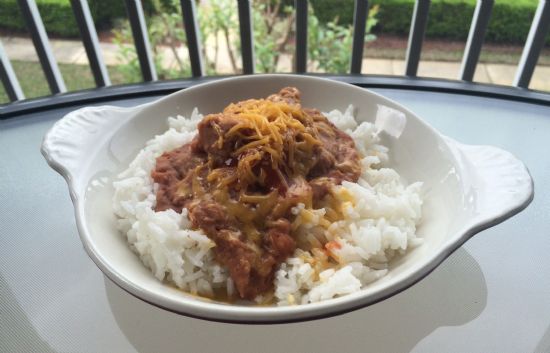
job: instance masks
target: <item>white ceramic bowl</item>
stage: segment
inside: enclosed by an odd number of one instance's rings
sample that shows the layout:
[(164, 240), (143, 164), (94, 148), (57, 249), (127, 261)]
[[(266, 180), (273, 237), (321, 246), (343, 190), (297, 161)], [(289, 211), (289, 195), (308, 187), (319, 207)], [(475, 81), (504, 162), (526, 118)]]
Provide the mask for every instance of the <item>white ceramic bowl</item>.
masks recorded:
[[(190, 316), (219, 321), (259, 323), (288, 322), (324, 317), (345, 312), (369, 305), (395, 294), (423, 278), (475, 233), (503, 221), (526, 207), (533, 198), (533, 182), (525, 166), (511, 154), (495, 147), (463, 145), (441, 134), (404, 107), (375, 93), (351, 85), (314, 77), (287, 75), (252, 75), (220, 80), (177, 92), (152, 103), (130, 108), (90, 107), (73, 111), (55, 124), (45, 136), (41, 151), (49, 164), (67, 180), (74, 205), (78, 230), (85, 249), (96, 264), (110, 279), (128, 292), (145, 301), (168, 310)], [(189, 116), (195, 106), (203, 113), (218, 112), (229, 103), (249, 98), (264, 97), (286, 86), (295, 86), (302, 91), (302, 105), (326, 111), (336, 108), (343, 110), (351, 103), (355, 106), (358, 120), (373, 121), (378, 103), (404, 112), (407, 118), (405, 130), (399, 139), (387, 138), (382, 142), (390, 148), (391, 164), (407, 181), (424, 181), (423, 218), (417, 232), (426, 242), (391, 264), (388, 275), (353, 294), (318, 303), (284, 307), (261, 307), (225, 304), (190, 295), (158, 281), (129, 248), (123, 236), (117, 231), (111, 206), (112, 190), (111, 182), (116, 174), (126, 168), (147, 140), (167, 129), (166, 117), (178, 114)]]

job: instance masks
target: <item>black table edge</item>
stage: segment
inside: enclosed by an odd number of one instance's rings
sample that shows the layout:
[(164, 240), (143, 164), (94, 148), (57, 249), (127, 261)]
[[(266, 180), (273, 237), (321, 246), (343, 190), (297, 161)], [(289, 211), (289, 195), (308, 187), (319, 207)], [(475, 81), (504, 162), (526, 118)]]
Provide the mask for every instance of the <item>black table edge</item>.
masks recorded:
[[(78, 106), (86, 104), (93, 104), (120, 99), (128, 99), (151, 96), (165, 95), (195, 85), (231, 76), (211, 76), (205, 77), (148, 82), (91, 89), (42, 97), (15, 102), (10, 104), (0, 105), (0, 120), (22, 116), (27, 114), (73, 106)], [(360, 87), (450, 93), (508, 100), (550, 106), (550, 93), (515, 87), (474, 83), (464, 81), (400, 76), (356, 75), (307, 74), (309, 75), (328, 78), (356, 85)]]

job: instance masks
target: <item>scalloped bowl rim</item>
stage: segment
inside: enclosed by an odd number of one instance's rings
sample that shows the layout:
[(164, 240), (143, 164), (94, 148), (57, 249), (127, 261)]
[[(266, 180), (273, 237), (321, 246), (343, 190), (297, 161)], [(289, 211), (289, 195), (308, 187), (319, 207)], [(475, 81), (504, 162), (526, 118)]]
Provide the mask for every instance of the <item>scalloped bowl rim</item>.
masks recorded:
[[(533, 182), (526, 167), (522, 165), (529, 180), (521, 199), (503, 211), (478, 220), (458, 231), (453, 241), (445, 244), (419, 267), (406, 278), (366, 295), (363, 290), (340, 297), (306, 305), (275, 307), (266, 307), (231, 305), (205, 302), (184, 297), (177, 303), (135, 285), (105, 260), (100, 251), (92, 246), (92, 237), (86, 224), (84, 195), (77, 192), (75, 172), (60, 159), (59, 155), (59, 126), (76, 115), (102, 111), (128, 115), (130, 120), (139, 112), (152, 106), (158, 106), (175, 97), (199, 90), (205, 90), (228, 81), (249, 81), (271, 79), (287, 79), (291, 81), (312, 81), (316, 83), (329, 81), (335, 88), (351, 87), (379, 100), (394, 106), (411, 116), (432, 133), (436, 135), (451, 148), (459, 148), (465, 146), (443, 135), (404, 106), (376, 93), (344, 83), (315, 77), (291, 75), (271, 74), (234, 77), (197, 85), (174, 93), (155, 101), (134, 107), (124, 108), (111, 106), (87, 107), (70, 113), (56, 123), (45, 135), (41, 151), (50, 166), (66, 179), (74, 207), (79, 235), (87, 253), (104, 274), (124, 290), (138, 298), (158, 307), (183, 315), (215, 321), (238, 323), (280, 323), (311, 320), (341, 314), (373, 304), (399, 293), (424, 278), (452, 253), (476, 233), (493, 226), (511, 217), (526, 208), (533, 199)], [(489, 146), (477, 146), (475, 147), (495, 149)], [(514, 158), (509, 152), (498, 150)]]

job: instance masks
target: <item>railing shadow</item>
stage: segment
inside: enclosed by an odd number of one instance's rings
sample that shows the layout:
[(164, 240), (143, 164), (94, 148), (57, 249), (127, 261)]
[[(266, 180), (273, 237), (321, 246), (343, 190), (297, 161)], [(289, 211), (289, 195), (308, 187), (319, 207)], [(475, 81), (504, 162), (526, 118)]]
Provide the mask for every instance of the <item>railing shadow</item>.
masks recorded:
[(536, 347), (534, 351), (534, 353), (546, 353), (550, 352), (550, 325), (549, 325), (546, 330)]
[(344, 352), (362, 352), (366, 350), (376, 352), (408, 352), (425, 337), (439, 327), (463, 325), (479, 316), (486, 306), (487, 288), (481, 267), (465, 249), (460, 248), (436, 270), (422, 281), (403, 292), (378, 304), (342, 316), (302, 323), (252, 326), (209, 322), (185, 317), (157, 308), (131, 296), (105, 277), (105, 290), (114, 316), (121, 330), (133, 346), (140, 352), (220, 352), (220, 350), (235, 352)]
[(2, 310), (0, 313), (0, 352), (42, 352), (47, 353), (56, 351), (40, 335), (33, 325), (31, 321), (20, 305), (14, 293), (13, 293), (4, 277), (0, 273), (0, 307)]

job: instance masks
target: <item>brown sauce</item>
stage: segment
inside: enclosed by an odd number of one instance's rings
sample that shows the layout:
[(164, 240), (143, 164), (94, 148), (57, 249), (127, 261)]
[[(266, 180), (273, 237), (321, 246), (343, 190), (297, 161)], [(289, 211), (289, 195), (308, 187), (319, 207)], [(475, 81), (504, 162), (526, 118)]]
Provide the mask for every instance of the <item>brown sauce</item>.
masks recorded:
[(274, 275), (280, 264), (293, 254), (297, 243), (291, 228), (293, 216), (290, 209), (302, 202), (308, 208), (319, 206), (332, 187), (345, 180), (356, 182), (361, 172), (360, 159), (352, 138), (334, 126), (318, 110), (301, 108), (300, 93), (296, 88), (288, 87), (265, 99), (245, 101), (229, 105), (223, 112), (206, 116), (198, 125), (198, 133), (193, 141), (158, 157), (151, 177), (159, 186), (156, 197), (155, 211), (170, 209), (180, 212), (186, 208), (193, 227), (202, 229), (215, 243), (214, 252), (217, 261), (228, 269), (240, 299), (253, 299), (258, 295), (272, 293)]

